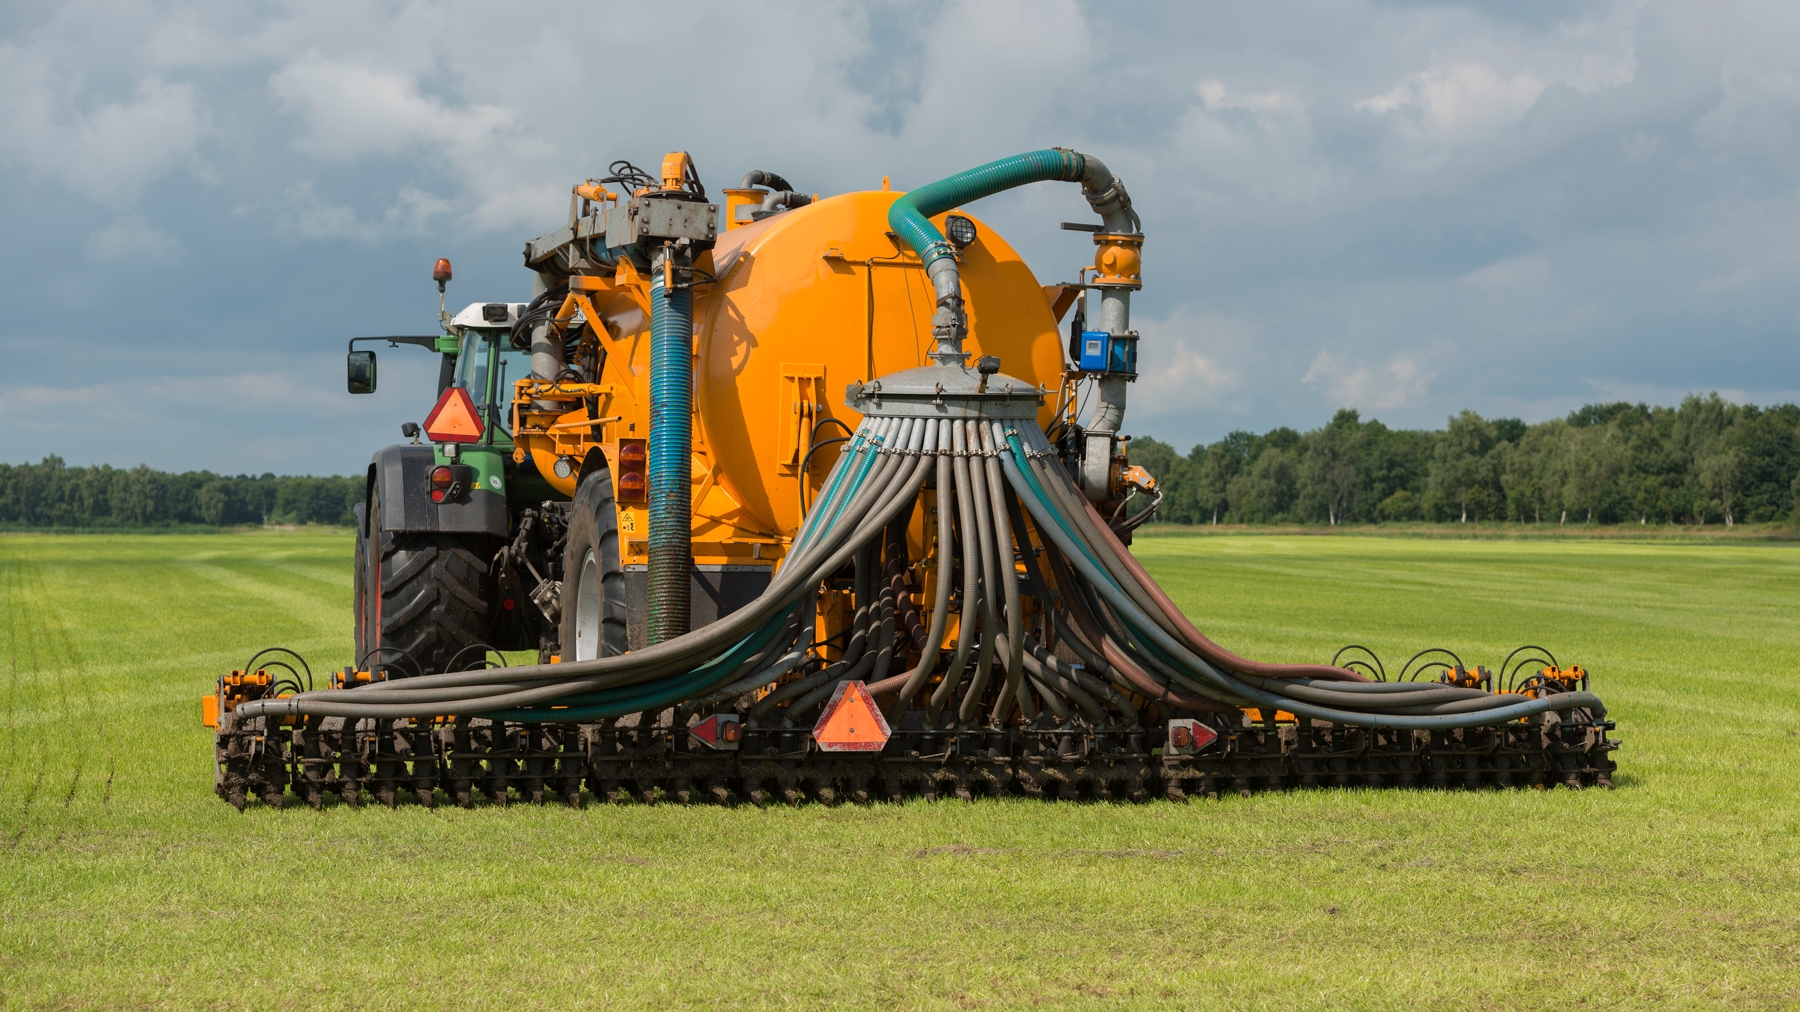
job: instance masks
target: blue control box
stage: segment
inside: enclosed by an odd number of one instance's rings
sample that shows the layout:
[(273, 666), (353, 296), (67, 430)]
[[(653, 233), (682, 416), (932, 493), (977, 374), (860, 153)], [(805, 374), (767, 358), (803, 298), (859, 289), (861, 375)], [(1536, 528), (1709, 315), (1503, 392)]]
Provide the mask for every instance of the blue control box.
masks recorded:
[(1085, 372), (1135, 374), (1137, 370), (1136, 357), (1138, 335), (1134, 332), (1115, 335), (1105, 331), (1085, 331), (1081, 333), (1078, 367)]

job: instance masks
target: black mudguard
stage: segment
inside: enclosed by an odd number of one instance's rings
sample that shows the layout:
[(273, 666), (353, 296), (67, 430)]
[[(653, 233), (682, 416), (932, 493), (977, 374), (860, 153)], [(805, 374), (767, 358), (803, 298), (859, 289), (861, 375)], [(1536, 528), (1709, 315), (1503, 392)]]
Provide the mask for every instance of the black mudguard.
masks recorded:
[[(503, 494), (484, 489), (465, 490), (457, 499), (439, 504), (429, 498), (429, 473), (435, 462), (434, 447), (423, 444), (395, 444), (382, 449), (375, 454), (368, 471), (365, 503), (380, 483), (383, 528), (390, 532), (429, 532), (483, 534), (504, 537), (510, 534), (507, 501)], [(368, 534), (369, 518), (363, 516), (364, 535)]]

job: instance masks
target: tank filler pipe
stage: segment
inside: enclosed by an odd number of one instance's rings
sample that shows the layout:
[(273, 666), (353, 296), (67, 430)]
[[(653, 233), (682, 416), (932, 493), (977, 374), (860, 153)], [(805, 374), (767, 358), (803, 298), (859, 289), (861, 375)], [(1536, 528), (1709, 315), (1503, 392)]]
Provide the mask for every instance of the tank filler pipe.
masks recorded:
[(652, 264), (651, 319), (650, 425), (648, 457), (649, 530), (648, 534), (647, 641), (654, 646), (689, 632), (692, 559), (692, 359), (693, 313), (691, 288), (666, 289), (664, 284), (666, 252), (659, 252)]

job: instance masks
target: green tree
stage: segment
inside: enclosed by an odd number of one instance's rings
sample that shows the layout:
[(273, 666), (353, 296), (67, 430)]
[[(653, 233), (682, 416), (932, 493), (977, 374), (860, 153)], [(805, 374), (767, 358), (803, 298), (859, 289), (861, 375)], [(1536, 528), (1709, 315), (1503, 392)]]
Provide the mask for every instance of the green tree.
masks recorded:
[(1303, 497), (1321, 507), (1330, 525), (1334, 526), (1349, 512), (1359, 477), (1359, 463), (1365, 440), (1359, 414), (1355, 409), (1342, 409), (1337, 412), (1329, 424), (1308, 436), (1302, 478), (1305, 491)]
[(1231, 507), (1240, 517), (1255, 522), (1286, 521), (1297, 499), (1299, 480), (1298, 455), (1289, 449), (1274, 448), (1264, 450), (1250, 467), (1249, 471), (1234, 478), (1230, 485)]
[(1700, 477), (1702, 486), (1720, 510), (1728, 528), (1734, 525), (1734, 513), (1738, 500), (1740, 482), (1744, 471), (1744, 454), (1736, 446), (1722, 445), (1700, 462)]
[(1468, 521), (1470, 495), (1477, 488), (1486, 489), (1491, 495), (1496, 484), (1491, 453), (1498, 440), (1494, 427), (1473, 411), (1466, 410), (1450, 418), (1443, 437), (1437, 444), (1430, 471), (1431, 489), (1440, 503), (1455, 505), (1461, 522)]
[(1417, 519), (1419, 511), (1419, 502), (1412, 492), (1401, 488), (1381, 502), (1379, 509), (1380, 516), (1389, 521), (1401, 521)]

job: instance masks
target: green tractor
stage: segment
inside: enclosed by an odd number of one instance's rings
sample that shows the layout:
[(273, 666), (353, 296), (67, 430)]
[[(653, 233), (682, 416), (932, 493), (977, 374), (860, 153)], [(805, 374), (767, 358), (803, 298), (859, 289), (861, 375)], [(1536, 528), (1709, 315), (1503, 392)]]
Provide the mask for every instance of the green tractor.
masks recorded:
[(453, 438), (421, 442), (419, 423), (404, 422), (401, 434), (412, 441), (379, 449), (368, 466), (364, 501), (356, 507), (355, 636), (358, 669), (393, 669), (395, 676), (479, 667), (489, 651), (536, 650), (544, 660), (557, 651), (562, 560), (556, 548), (567, 526), (566, 501), (530, 464), (514, 464), (510, 406), (512, 381), (530, 374), (530, 353), (515, 347), (514, 331), (528, 303), (473, 303), (451, 317), (442, 309), (444, 286), (451, 276), (449, 261), (439, 260), (433, 275), (439, 286), (441, 335), (361, 337), (350, 340), (348, 387), (351, 394), (370, 394), (376, 390), (376, 352), (356, 349), (357, 343), (382, 341), (426, 347), (442, 355), (435, 416), (452, 414), (446, 425), (463, 427)]

